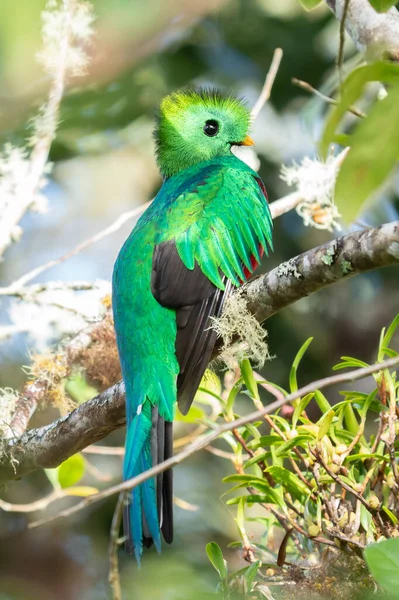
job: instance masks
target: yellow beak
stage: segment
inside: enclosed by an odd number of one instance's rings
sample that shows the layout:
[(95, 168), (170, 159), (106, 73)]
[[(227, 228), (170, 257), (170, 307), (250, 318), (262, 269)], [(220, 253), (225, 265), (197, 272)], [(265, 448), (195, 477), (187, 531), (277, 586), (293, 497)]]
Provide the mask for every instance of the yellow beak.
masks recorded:
[(253, 140), (252, 139), (248, 134), (240, 144), (242, 146), (253, 146), (255, 145)]

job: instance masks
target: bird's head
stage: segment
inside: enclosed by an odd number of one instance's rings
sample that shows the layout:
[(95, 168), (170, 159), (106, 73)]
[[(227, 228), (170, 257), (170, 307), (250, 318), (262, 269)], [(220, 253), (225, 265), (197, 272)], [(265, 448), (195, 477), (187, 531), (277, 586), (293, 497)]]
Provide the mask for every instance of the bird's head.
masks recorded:
[(183, 90), (168, 95), (161, 102), (157, 117), (157, 123), (154, 133), (157, 149), (157, 159), (160, 170), (164, 177), (169, 177), (195, 164), (221, 156), (230, 155), (232, 145), (254, 145), (248, 134), (250, 123), (250, 112), (243, 102), (229, 95), (223, 95), (219, 91), (211, 90), (196, 91), (190, 90)]

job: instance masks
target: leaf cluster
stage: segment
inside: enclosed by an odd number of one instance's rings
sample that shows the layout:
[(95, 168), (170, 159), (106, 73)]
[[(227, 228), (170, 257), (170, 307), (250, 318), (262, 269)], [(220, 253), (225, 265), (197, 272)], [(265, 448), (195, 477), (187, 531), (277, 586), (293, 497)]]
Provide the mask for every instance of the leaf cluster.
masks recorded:
[[(217, 545), (207, 544), (208, 556), (220, 575), (219, 589), (226, 599), (235, 589), (258, 598), (266, 579), (272, 585), (274, 574), (280, 577), (295, 566), (309, 572), (317, 565), (322, 565), (324, 550), (337, 554), (344, 552), (359, 558), (364, 569), (363, 554), (364, 548), (367, 563), (378, 582), (389, 591), (393, 588), (381, 574), (382, 567), (378, 567), (383, 546), (379, 543), (376, 559), (372, 544), (386, 540), (399, 545), (399, 478), (397, 463), (399, 452), (399, 383), (395, 372), (386, 369), (375, 373), (371, 391), (347, 389), (339, 391), (342, 399), (334, 404), (319, 390), (296, 400), (291, 409), (264, 416), (266, 420), (247, 425), (223, 435), (231, 450), (230, 457), (236, 473), (224, 478), (224, 482), (233, 485), (226, 493), (229, 497), (225, 504), (233, 508), (241, 540), (232, 544), (242, 548), (243, 555), (252, 565), (247, 569), (228, 575), (226, 564)], [(239, 378), (218, 396), (224, 419), (229, 420), (237, 417), (236, 406), (239, 392), (246, 394), (258, 408), (263, 405), (263, 388), (285, 395), (298, 390), (298, 369), (313, 338), (309, 338), (300, 348), (290, 369), (288, 389), (279, 388), (255, 375), (248, 361), (243, 361)], [(376, 362), (399, 355), (391, 343), (399, 324), (399, 314), (387, 329), (382, 330), (376, 354)], [(368, 366), (364, 361), (345, 355), (333, 370)], [(394, 577), (399, 590), (399, 576), (390, 572), (389, 577)], [(365, 586), (371, 585), (365, 569)], [(273, 571), (273, 577), (267, 577), (267, 567)]]

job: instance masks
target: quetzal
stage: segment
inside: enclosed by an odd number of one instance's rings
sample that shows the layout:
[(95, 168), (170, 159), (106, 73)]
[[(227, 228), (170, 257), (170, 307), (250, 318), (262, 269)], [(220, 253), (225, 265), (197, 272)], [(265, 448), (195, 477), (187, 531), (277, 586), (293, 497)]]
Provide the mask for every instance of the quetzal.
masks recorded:
[[(271, 244), (272, 223), (264, 184), (255, 171), (232, 154), (230, 147), (254, 145), (249, 135), (250, 113), (246, 105), (234, 97), (214, 91), (182, 90), (165, 97), (160, 105), (155, 132), (158, 165), (163, 178), (163, 184), (154, 201), (139, 220), (118, 255), (113, 274), (113, 310), (118, 349), (126, 391), (126, 418), (127, 424), (124, 466), (124, 479), (131, 478), (170, 457), (173, 451), (172, 428), (176, 403), (183, 414), (187, 414), (217, 341), (211, 318), (220, 316), (227, 295), (250, 276)], [(128, 552), (134, 552), (139, 563), (143, 548), (152, 544), (160, 551), (161, 531), (165, 541), (171, 544), (173, 537), (173, 507), (172, 472), (168, 471), (132, 490), (124, 521)]]

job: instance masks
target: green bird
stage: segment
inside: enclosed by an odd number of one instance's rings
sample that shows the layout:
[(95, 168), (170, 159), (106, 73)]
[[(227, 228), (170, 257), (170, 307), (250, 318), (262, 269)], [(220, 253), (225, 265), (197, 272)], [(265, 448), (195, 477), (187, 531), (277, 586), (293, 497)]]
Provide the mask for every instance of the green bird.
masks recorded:
[[(231, 153), (232, 146), (254, 145), (249, 135), (250, 112), (243, 102), (231, 96), (208, 90), (202, 91), (182, 90), (165, 97), (160, 105), (155, 132), (158, 165), (163, 178), (163, 184), (154, 201), (142, 216), (121, 249), (115, 264), (113, 276), (113, 310), (118, 349), (126, 393), (126, 430), (124, 478), (129, 479), (169, 458), (173, 452), (172, 424), (177, 404), (183, 415), (188, 412), (212, 353), (217, 336), (212, 327), (212, 318), (220, 316), (227, 294), (247, 280), (271, 245), (272, 222), (264, 184), (256, 172)], [(124, 517), (127, 550), (135, 555), (139, 564), (143, 549), (154, 544), (159, 552), (161, 547), (161, 533), (167, 544), (173, 540), (173, 501), (172, 474), (170, 470), (143, 483), (132, 491)]]

